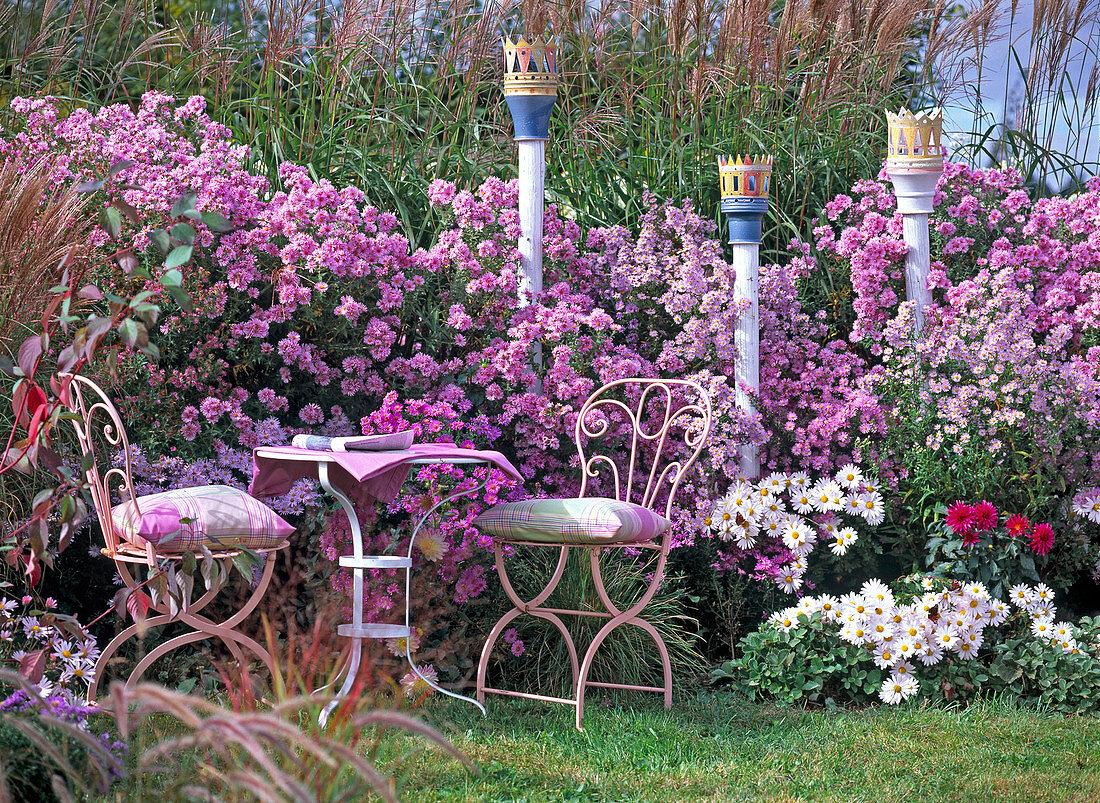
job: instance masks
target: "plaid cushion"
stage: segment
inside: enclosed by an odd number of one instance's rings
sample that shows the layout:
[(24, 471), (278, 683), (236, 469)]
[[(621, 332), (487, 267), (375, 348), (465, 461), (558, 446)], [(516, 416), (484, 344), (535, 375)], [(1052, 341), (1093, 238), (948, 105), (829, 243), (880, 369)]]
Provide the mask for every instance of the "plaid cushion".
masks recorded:
[(497, 505), (484, 512), (473, 521), (474, 525), (487, 534), (509, 540), (580, 545), (594, 545), (610, 543), (635, 543), (653, 540), (663, 534), (672, 524), (669, 520), (639, 505), (612, 499), (594, 497), (574, 499), (535, 499)]
[(296, 529), (267, 506), (241, 490), (223, 485), (210, 485), (174, 490), (141, 497), (137, 499), (140, 516), (129, 501), (114, 507), (111, 514), (115, 529), (121, 538), (143, 549), (148, 541), (164, 552), (184, 552), (205, 545), (212, 550), (242, 547), (253, 549), (271, 548), (284, 539)]

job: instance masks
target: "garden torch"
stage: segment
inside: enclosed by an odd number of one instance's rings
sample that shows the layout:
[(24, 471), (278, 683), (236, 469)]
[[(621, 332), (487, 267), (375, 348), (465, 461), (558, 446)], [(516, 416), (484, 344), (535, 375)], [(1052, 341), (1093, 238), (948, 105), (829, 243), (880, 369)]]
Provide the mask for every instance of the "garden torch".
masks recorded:
[[(732, 248), (735, 298), (749, 302), (739, 315), (735, 339), (738, 356), (735, 381), (735, 401), (738, 408), (750, 421), (757, 413), (751, 396), (759, 391), (759, 311), (758, 302), (759, 252), (762, 235), (762, 219), (768, 208), (768, 195), (772, 170), (772, 158), (762, 156), (718, 156), (722, 202), (721, 207), (728, 220), (730, 244)], [(759, 450), (755, 445), (744, 443), (739, 447), (741, 476), (752, 479), (760, 476)]]
[(535, 38), (529, 44), (522, 36), (516, 44), (507, 38), (503, 39), (505, 66), (503, 90), (514, 124), (514, 138), (518, 146), (518, 198), (521, 233), (519, 248), (521, 257), (520, 304), (527, 304), (530, 297), (542, 291), (542, 252), (545, 162), (545, 145), (548, 138), (550, 116), (556, 100), (557, 90), (556, 46), (549, 39)]
[(944, 151), (941, 143), (942, 125), (942, 110), (937, 108), (930, 113), (915, 113), (903, 109), (898, 114), (888, 113), (889, 146), (885, 169), (894, 186), (898, 210), (903, 218), (903, 235), (907, 248), (905, 285), (907, 300), (913, 302), (914, 333), (919, 334), (923, 328), (925, 307), (932, 301), (928, 285), (930, 264), (929, 215), (932, 211), (935, 188), (944, 168)]

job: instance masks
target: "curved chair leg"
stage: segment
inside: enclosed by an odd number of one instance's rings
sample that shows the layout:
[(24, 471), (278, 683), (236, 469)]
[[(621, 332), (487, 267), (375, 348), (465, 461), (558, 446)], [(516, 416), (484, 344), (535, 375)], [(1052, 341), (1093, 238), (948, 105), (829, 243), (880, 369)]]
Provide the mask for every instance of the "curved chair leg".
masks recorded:
[[(89, 704), (95, 704), (96, 696), (102, 676), (107, 664), (122, 645), (138, 632), (139, 627), (135, 624), (125, 628), (115, 636), (101, 652), (93, 670), (93, 677), (88, 689), (86, 699)], [(158, 627), (171, 622), (173, 618), (166, 614), (146, 618), (145, 627), (149, 628)]]
[[(243, 606), (225, 620), (217, 622), (199, 614), (216, 596), (224, 588), (224, 584), (217, 585), (207, 591), (184, 610), (171, 614), (160, 603), (154, 607), (160, 614), (146, 619), (143, 628), (151, 628), (176, 623), (189, 627), (191, 631), (175, 637), (158, 646), (139, 661), (125, 682), (128, 687), (137, 683), (153, 662), (176, 649), (194, 642), (215, 638), (222, 642), (241, 666), (246, 664), (242, 646), (259, 658), (273, 675), (276, 671), (273, 659), (269, 651), (252, 638), (237, 632), (234, 628), (257, 607), (271, 581), (276, 552), (269, 552), (266, 556), (263, 574)], [(103, 671), (118, 649), (139, 631), (138, 625), (134, 624), (127, 627), (113, 638), (97, 660), (92, 682), (89, 686), (87, 697), (89, 703), (95, 702)]]
[(504, 560), (503, 544), (494, 539), (494, 558), (499, 578), (506, 595), (515, 607), (503, 615), (490, 631), (479, 660), (476, 685), (476, 700), (483, 705), (486, 691), (501, 691), (489, 688), (486, 683), (488, 663), (495, 644), (508, 624), (522, 614), (527, 613), (551, 622), (562, 636), (570, 656), (572, 672), (571, 688), (574, 695), (577, 687), (579, 663), (576, 646), (564, 623), (553, 613), (533, 610), (550, 596), (560, 582), (567, 564), (569, 547), (561, 545), (554, 572), (542, 590), (530, 600), (521, 599), (511, 583)]
[(598, 684), (604, 687), (634, 690), (663, 691), (666, 710), (671, 708), (672, 675), (670, 658), (666, 646), (655, 628), (638, 615), (652, 599), (663, 580), (670, 536), (666, 533), (661, 545), (658, 560), (645, 591), (640, 598), (624, 611), (620, 610), (609, 597), (603, 579), (599, 558), (604, 549), (598, 548), (590, 550), (591, 575), (600, 601), (612, 615), (610, 619), (597, 633), (587, 648), (579, 672), (576, 695), (576, 728), (583, 731), (584, 695), (589, 684), (588, 678), (596, 653), (608, 636), (621, 625), (628, 624), (638, 626), (650, 635), (656, 645), (662, 662), (663, 687), (645, 687), (626, 684)]

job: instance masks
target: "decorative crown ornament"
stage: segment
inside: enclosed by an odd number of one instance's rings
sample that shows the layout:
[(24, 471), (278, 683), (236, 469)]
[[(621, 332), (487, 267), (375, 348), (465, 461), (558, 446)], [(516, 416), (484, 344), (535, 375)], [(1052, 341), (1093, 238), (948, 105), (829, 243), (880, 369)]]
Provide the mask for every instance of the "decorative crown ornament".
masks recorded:
[(942, 109), (937, 108), (928, 113), (922, 111), (915, 114), (909, 110), (903, 109), (896, 114), (887, 111), (889, 134), (888, 156), (886, 162), (887, 169), (933, 170), (942, 170), (945, 154), (941, 141), (942, 131)]
[(502, 39), (505, 62), (505, 70), (503, 88), (505, 95), (557, 95), (557, 67), (556, 58), (557, 44), (550, 38), (535, 37), (529, 44), (522, 36), (517, 43), (506, 37)]
[(769, 156), (727, 156), (719, 155), (718, 160), (721, 194), (722, 199), (767, 199), (770, 186), (770, 180), (773, 168), (773, 159)]

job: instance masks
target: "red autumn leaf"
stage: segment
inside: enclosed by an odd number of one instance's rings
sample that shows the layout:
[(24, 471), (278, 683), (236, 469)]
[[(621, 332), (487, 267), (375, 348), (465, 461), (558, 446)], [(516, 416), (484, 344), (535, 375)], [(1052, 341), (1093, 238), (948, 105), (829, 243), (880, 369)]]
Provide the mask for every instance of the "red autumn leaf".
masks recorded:
[(135, 591), (127, 597), (126, 604), (127, 609), (131, 617), (134, 621), (139, 623), (145, 620), (149, 609), (151, 600), (143, 591)]
[(26, 576), (28, 585), (32, 587), (36, 586), (41, 579), (42, 575), (42, 568), (41, 564), (35, 557), (33, 553), (29, 554), (19, 553), (19, 561), (24, 565), (24, 573)]
[(32, 683), (37, 684), (43, 677), (48, 651), (49, 650), (45, 648), (26, 653), (20, 661), (19, 671), (22, 676)]

